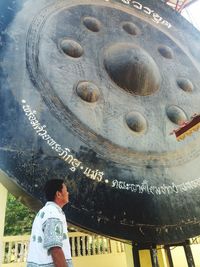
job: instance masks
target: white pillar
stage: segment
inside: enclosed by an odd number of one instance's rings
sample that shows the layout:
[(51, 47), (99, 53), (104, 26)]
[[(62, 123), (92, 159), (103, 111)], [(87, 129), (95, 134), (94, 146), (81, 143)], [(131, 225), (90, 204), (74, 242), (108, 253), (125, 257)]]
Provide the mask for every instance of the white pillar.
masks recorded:
[(126, 259), (127, 267), (134, 267), (133, 258), (132, 249), (132, 245), (126, 244), (125, 245), (125, 251)]
[(6, 207), (7, 197), (7, 190), (0, 182), (0, 266), (2, 266), (2, 260), (3, 262), (2, 256), (3, 258), (3, 240), (4, 232), (5, 216)]

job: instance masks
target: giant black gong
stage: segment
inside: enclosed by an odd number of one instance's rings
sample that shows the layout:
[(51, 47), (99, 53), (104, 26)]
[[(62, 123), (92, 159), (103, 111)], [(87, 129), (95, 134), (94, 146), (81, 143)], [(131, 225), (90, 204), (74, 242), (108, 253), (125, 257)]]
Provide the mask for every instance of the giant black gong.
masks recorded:
[(200, 113), (200, 33), (174, 11), (160, 1), (104, 0), (93, 1), (85, 0), (50, 0), (1, 0), (0, 6), (0, 156), (1, 182), (31, 207), (36, 208), (39, 201), (44, 202), (42, 187), (47, 179), (58, 178), (66, 179), (70, 194), (70, 203), (65, 210), (67, 220), (74, 224), (95, 232), (123, 239), (146, 243), (167, 244), (181, 241), (200, 233), (200, 132), (196, 132), (179, 143), (170, 132), (195, 113)]

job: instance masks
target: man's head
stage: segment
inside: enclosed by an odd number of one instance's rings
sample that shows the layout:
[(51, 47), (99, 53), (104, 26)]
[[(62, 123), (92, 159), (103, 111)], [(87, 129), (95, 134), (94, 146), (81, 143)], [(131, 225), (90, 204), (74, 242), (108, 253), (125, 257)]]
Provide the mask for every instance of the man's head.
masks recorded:
[(69, 202), (69, 194), (67, 190), (67, 188), (62, 179), (53, 179), (48, 181), (47, 181), (45, 185), (44, 190), (47, 201), (53, 201), (61, 207), (62, 207)]

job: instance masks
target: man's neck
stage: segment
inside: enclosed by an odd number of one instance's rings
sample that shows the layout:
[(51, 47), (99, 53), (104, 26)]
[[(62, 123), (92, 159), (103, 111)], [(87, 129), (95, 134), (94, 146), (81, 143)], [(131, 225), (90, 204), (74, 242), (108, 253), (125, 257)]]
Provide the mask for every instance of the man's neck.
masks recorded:
[(54, 202), (56, 204), (62, 209), (64, 205), (63, 202), (59, 201), (59, 199), (55, 199)]

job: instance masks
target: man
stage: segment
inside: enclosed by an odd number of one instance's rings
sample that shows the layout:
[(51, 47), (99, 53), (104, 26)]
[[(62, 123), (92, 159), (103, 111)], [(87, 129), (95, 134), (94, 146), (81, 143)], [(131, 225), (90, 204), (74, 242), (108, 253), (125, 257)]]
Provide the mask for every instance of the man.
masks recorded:
[(38, 212), (33, 223), (31, 236), (30, 240), (29, 251), (27, 261), (27, 267), (68, 267), (72, 267), (71, 253), (69, 240), (67, 228), (67, 224), (65, 216), (62, 210), (62, 207), (69, 202), (69, 194), (63, 180), (58, 179), (48, 180), (44, 189), (47, 201), (46, 205)]

